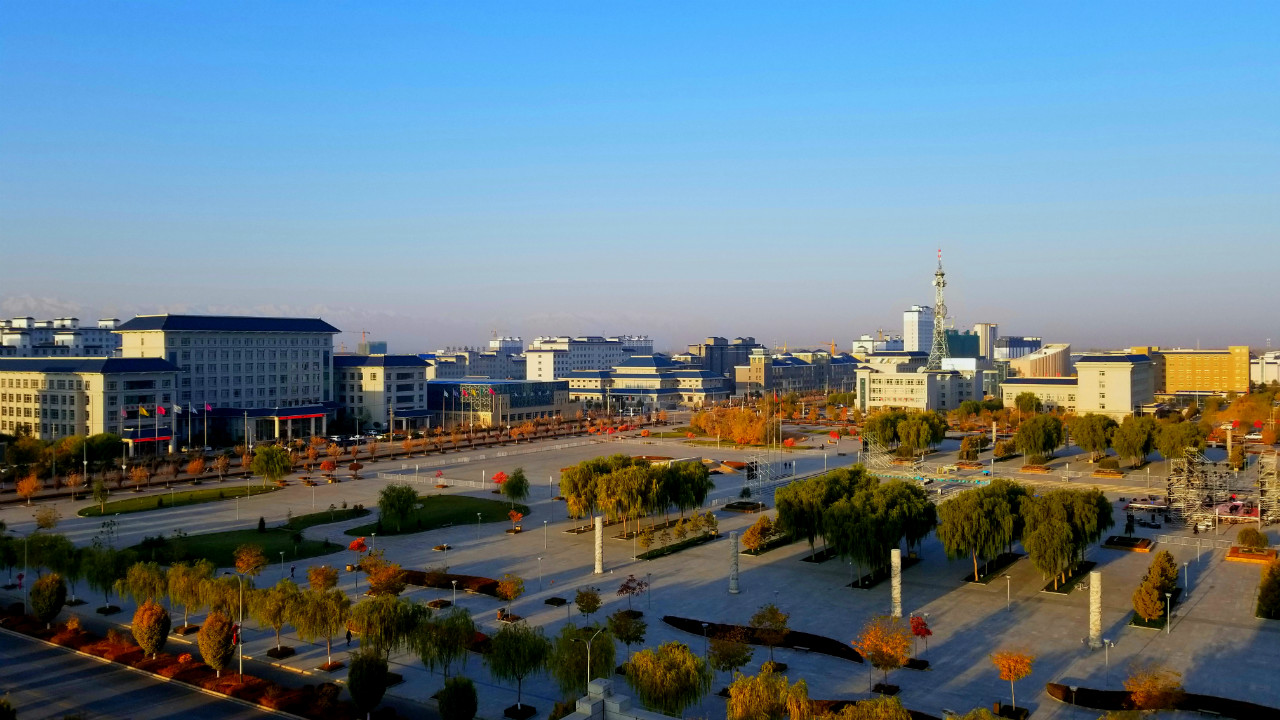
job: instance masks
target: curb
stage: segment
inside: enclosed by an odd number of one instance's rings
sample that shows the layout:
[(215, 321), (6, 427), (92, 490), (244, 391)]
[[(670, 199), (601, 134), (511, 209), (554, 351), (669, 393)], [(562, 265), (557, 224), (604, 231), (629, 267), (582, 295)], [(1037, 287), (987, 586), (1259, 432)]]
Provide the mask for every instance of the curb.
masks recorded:
[(283, 711), (270, 708), (245, 700), (213, 691), (173, 679), (164, 677), (144, 670), (103, 658), (72, 648), (67, 647), (0, 627), (0, 633), (28, 640), (97, 661), (104, 664), (124, 669), (155, 680), (174, 684), (213, 697), (233, 702), (247, 708), (285, 718), (290, 718), (294, 720), (308, 720), (307, 718)]

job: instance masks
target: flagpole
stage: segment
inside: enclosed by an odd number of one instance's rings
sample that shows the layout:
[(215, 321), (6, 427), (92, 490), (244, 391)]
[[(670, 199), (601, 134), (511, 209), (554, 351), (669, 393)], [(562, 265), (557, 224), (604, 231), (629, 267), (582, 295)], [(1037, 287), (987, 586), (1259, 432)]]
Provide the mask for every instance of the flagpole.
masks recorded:
[(156, 411), (155, 418), (156, 422), (155, 431), (156, 453), (157, 459), (159, 456), (159, 427), (160, 407), (160, 403), (156, 402)]
[[(207, 407), (203, 415), (203, 424), (204, 438), (203, 447), (208, 448), (207, 433), (207, 423), (209, 411)], [(203, 455), (203, 449), (202, 452)]]

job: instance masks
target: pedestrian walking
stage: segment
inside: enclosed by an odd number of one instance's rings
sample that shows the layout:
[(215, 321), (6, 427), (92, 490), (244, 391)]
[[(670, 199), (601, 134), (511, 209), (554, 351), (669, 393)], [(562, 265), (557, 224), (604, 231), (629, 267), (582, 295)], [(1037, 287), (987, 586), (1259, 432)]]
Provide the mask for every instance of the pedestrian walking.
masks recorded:
[(352, 638), (352, 634), (350, 630), (348, 629), (346, 633), (346, 643), (347, 647), (349, 647), (351, 643)]
[(295, 575), (296, 565), (291, 565), (290, 568), (290, 577), (291, 579), (295, 577)]

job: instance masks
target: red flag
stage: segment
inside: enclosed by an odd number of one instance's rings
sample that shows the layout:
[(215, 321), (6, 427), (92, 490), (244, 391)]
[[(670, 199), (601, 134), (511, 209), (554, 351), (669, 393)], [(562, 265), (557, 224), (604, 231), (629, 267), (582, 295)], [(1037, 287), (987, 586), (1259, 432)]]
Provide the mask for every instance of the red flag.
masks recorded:
[(166, 411), (164, 407), (160, 405), (157, 405), (156, 407), (158, 414), (162, 415), (166, 415)]
[(123, 418), (127, 418), (127, 411), (121, 408), (120, 413), (120, 417)]
[(1237, 420), (1233, 420), (1232, 423), (1232, 428), (1235, 429), (1239, 427), (1239, 421)]
[(212, 410), (212, 408), (210, 404), (206, 403), (205, 406), (205, 410), (208, 412)]
[(496, 395), (495, 391), (492, 386), (488, 388), (488, 393), (491, 395)]

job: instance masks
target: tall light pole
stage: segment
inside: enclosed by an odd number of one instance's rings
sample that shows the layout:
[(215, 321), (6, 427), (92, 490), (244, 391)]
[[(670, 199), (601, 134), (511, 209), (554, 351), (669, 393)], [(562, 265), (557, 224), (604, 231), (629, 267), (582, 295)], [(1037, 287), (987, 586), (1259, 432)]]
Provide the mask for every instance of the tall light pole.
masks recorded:
[(648, 605), (648, 609), (651, 610), (652, 608), (652, 588), (651, 573), (646, 573), (646, 592)]
[(1006, 579), (1007, 583), (1007, 595), (1006, 610), (1011, 612), (1011, 576), (1008, 574), (1004, 574), (1004, 578)]
[(548, 546), (548, 521), (543, 519), (544, 529), (544, 551)]
[(228, 575), (235, 574), (238, 580), (239, 588), (239, 623), (236, 630), (236, 644), (238, 649), (239, 661), (239, 674), (243, 677), (243, 622), (244, 618), (243, 595), (243, 575), (237, 572), (224, 571), (224, 575)]
[(481, 513), (477, 512), (477, 528), (476, 537), (478, 541), (480, 535)]
[(538, 557), (539, 567), (539, 590), (542, 591), (543, 589), (543, 578), (542, 557)]
[(1189, 569), (1189, 561), (1184, 561), (1183, 565), (1184, 567), (1184, 597), (1189, 598), (1189, 586), (1190, 582)]
[[(591, 638), (585, 641), (587, 649), (587, 662), (586, 666), (587, 688), (589, 691), (589, 687), (591, 672), (591, 645), (594, 640), (605, 628), (601, 627), (593, 634)], [(574, 637), (572, 642), (584, 642), (581, 638)]]
[(285, 551), (279, 551), (281, 561), (281, 565), (282, 579), (286, 578), (285, 574), (285, 570), (284, 559)]
[(451, 581), (452, 585), (452, 605), (456, 608), (456, 590), (457, 580), (455, 579)]
[(702, 622), (701, 625), (703, 631), (704, 639), (704, 661), (709, 655), (709, 650), (707, 633), (708, 631), (709, 623), (705, 622)]
[(1166, 635), (1171, 634), (1171, 602), (1172, 592), (1165, 592), (1166, 600)]

